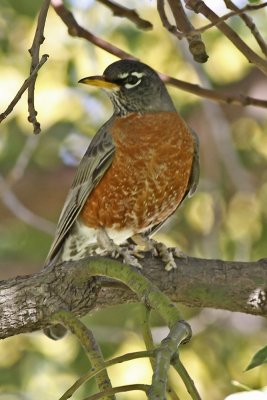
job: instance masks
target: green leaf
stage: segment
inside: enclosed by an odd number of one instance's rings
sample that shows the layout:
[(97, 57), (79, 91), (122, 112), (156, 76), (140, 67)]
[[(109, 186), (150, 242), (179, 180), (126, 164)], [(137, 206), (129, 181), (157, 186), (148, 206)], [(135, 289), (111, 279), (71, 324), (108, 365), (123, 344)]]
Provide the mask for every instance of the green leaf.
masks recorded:
[(246, 370), (247, 371), (263, 364), (267, 364), (267, 346), (265, 346), (256, 353), (254, 355), (251, 361), (247, 367)]

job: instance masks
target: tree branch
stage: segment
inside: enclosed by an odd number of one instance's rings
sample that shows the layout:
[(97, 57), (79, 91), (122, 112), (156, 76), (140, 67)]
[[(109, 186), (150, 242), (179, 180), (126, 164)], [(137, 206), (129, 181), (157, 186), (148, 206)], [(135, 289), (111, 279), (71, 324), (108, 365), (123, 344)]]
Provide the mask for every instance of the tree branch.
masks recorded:
[[(254, 98), (240, 94), (240, 95), (227, 94), (214, 90), (206, 89), (196, 84), (192, 84), (169, 76), (162, 73), (159, 73), (164, 82), (180, 89), (201, 97), (207, 98), (214, 101), (229, 104), (243, 106), (248, 106), (252, 105), (258, 107), (267, 108), (267, 100)], [(81, 37), (108, 52), (118, 57), (124, 59), (124, 58), (137, 59), (131, 54), (127, 53), (115, 46), (97, 37), (79, 25), (70, 11), (66, 9), (66, 8), (61, 0), (51, 0), (51, 3), (57, 13), (67, 27), (70, 35), (76, 37)]]
[[(246, 11), (256, 10), (267, 6), (267, 2), (257, 5), (251, 5), (247, 4), (246, 6), (241, 9), (240, 9), (230, 0), (224, 0), (227, 7), (228, 8), (232, 10), (232, 14), (235, 15), (239, 15), (240, 17), (244, 22), (250, 30), (255, 39), (260, 47), (262, 52), (265, 56), (266, 58), (267, 54), (267, 45), (254, 22), (253, 22), (252, 18), (245, 14)], [(231, 14), (230, 12), (228, 15)]]
[(200, 86), (201, 85), (194, 84), (187, 82), (174, 78), (162, 73), (158, 73), (164, 82), (180, 89), (201, 97), (221, 103), (231, 105), (244, 106), (242, 107), (249, 106), (255, 106), (263, 108), (267, 108), (267, 100), (259, 99), (248, 96), (246, 96), (241, 93), (238, 95), (236, 95), (225, 93), (215, 90), (208, 89)]
[[(78, 317), (87, 314), (90, 310), (137, 300), (135, 295), (127, 289), (124, 285), (92, 278), (92, 267), (101, 263), (104, 275), (105, 267), (112, 263), (120, 270), (121, 264), (110, 259), (99, 257), (93, 257), (74, 262), (70, 262), (45, 269), (33, 275), (23, 276), (0, 282), (0, 339), (25, 332), (30, 332), (44, 328), (51, 322), (52, 315), (62, 310), (68, 310)], [(267, 282), (267, 259), (254, 262), (230, 262), (191, 258), (182, 258), (176, 259), (177, 269), (166, 273), (162, 261), (147, 255), (142, 262), (144, 275), (162, 291), (174, 301), (197, 307), (211, 307), (265, 316), (267, 315), (267, 302), (266, 298)]]
[[(45, 39), (43, 35), (46, 18), (48, 10), (50, 4), (50, 0), (44, 0), (38, 17), (38, 21), (35, 34), (31, 48), (30, 47), (29, 52), (32, 58), (32, 61), (30, 69), (30, 74), (34, 70), (39, 63), (39, 55), (40, 47), (44, 40)], [(35, 74), (33, 78), (30, 82), (28, 90), (28, 108), (29, 116), (28, 118), (29, 122), (33, 124), (34, 133), (37, 134), (41, 132), (40, 123), (36, 120), (37, 111), (35, 110), (34, 97), (35, 85), (37, 74)]]
[(106, 6), (107, 7), (113, 12), (114, 16), (123, 17), (127, 18), (128, 19), (135, 24), (138, 28), (146, 30), (150, 30), (154, 27), (153, 26), (149, 21), (142, 19), (134, 9), (130, 9), (119, 4), (112, 0), (98, 0), (98, 2)]
[[(252, 5), (248, 4), (242, 8), (239, 8), (232, 3), (231, 0), (224, 0), (225, 4), (229, 9), (230, 1), (233, 5), (232, 9), (235, 11), (232, 11), (222, 16), (218, 17), (218, 19), (216, 23), (210, 23), (201, 27), (196, 29), (197, 32), (201, 32), (202, 33), (209, 29), (213, 27), (216, 27), (220, 22), (224, 21), (224, 22), (228, 20), (230, 18), (236, 16), (240, 16), (243, 20), (247, 22), (249, 19), (251, 22), (251, 18), (247, 16), (244, 14), (245, 12), (254, 11), (258, 10), (267, 6), (267, 2), (260, 4), (256, 5)], [(247, 25), (251, 30), (251, 28), (248, 23)], [(255, 37), (257, 41), (258, 41), (256, 37)]]
[(232, 28), (223, 21), (219, 21), (219, 16), (212, 10), (201, 0), (186, 0), (185, 3), (187, 8), (192, 10), (197, 13), (201, 14), (211, 21), (214, 24), (216, 24), (217, 28), (227, 37), (242, 54), (246, 57), (248, 61), (256, 66), (267, 76), (267, 61), (255, 53), (238, 35)]
[(204, 63), (208, 60), (208, 56), (206, 52), (205, 45), (201, 38), (201, 34), (195, 30), (194, 26), (192, 25), (187, 16), (180, 0), (168, 0), (169, 5), (176, 23), (177, 29), (184, 34), (188, 42), (189, 49), (195, 61), (200, 63)]
[(65, 24), (68, 28), (68, 32), (71, 36), (83, 38), (87, 40), (97, 46), (120, 58), (127, 58), (136, 59), (135, 57), (128, 53), (111, 44), (100, 38), (94, 35), (90, 32), (78, 24), (73, 15), (63, 4), (62, 0), (51, 0), (51, 4), (55, 11)]

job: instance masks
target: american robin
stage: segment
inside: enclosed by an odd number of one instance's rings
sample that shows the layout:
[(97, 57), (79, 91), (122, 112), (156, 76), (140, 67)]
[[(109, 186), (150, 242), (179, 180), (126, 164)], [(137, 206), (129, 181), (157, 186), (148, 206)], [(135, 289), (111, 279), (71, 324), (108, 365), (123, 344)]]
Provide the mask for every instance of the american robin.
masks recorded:
[(140, 245), (146, 243), (147, 248), (152, 248), (162, 255), (169, 269), (175, 266), (172, 254), (163, 246), (148, 239), (176, 209), (187, 195), (191, 195), (196, 189), (199, 174), (198, 143), (196, 136), (177, 112), (164, 84), (155, 71), (145, 64), (132, 60), (120, 60), (107, 67), (102, 76), (86, 77), (78, 82), (100, 87), (106, 91), (112, 102), (115, 111), (112, 116), (99, 130), (92, 140), (80, 164), (60, 216), (55, 237), (46, 261), (46, 265), (63, 261), (80, 259), (89, 254), (110, 254), (122, 256), (125, 262), (135, 265), (139, 265), (136, 257), (128, 246), (122, 246), (129, 240)]

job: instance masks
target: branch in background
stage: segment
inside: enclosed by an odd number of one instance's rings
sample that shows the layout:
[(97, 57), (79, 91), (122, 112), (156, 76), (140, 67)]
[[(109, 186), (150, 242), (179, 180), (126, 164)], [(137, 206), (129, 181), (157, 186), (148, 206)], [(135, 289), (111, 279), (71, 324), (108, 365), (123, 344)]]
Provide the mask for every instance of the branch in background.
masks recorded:
[[(254, 11), (267, 7), (267, 2), (261, 4), (255, 5), (247, 5), (240, 9), (235, 6), (235, 11), (232, 11), (222, 16), (218, 17), (218, 21), (214, 23), (210, 23), (199, 28), (193, 28), (197, 32), (202, 33), (212, 28), (217, 26), (221, 22), (226, 21), (232, 17), (241, 15), (242, 19), (246, 21), (247, 25), (251, 30), (260, 46), (264, 54), (266, 54), (266, 44), (257, 29), (253, 22), (249, 17), (245, 15), (246, 19), (242, 17), (245, 12)], [(175, 25), (170, 24), (170, 23), (165, 12), (164, 4), (164, 0), (157, 0), (157, 8), (163, 25), (168, 31), (176, 36), (180, 40), (191, 34), (184, 32), (180, 32)], [(227, 5), (229, 9), (231, 7), (229, 6), (231, 0), (224, 0)], [(249, 19), (250, 23), (247, 22)]]
[(242, 54), (246, 57), (249, 62), (253, 64), (258, 68), (267, 76), (267, 61), (256, 54), (238, 35), (238, 34), (223, 21), (220, 21), (218, 15), (212, 10), (201, 0), (185, 0), (186, 8), (193, 10), (196, 14), (200, 13), (208, 19), (214, 24), (216, 24), (217, 28), (227, 37)]
[(184, 38), (188, 34), (180, 32), (175, 25), (170, 24), (170, 23), (166, 14), (165, 9), (165, 5), (164, 7), (165, 0), (157, 0), (157, 8), (162, 24), (168, 31), (174, 35), (180, 40)]
[(125, 58), (130, 59), (135, 59), (137, 58), (128, 53), (111, 44), (100, 38), (94, 35), (90, 32), (78, 24), (73, 15), (63, 4), (62, 0), (51, 0), (51, 4), (55, 11), (65, 24), (68, 28), (68, 32), (71, 36), (83, 38), (87, 40), (97, 46), (120, 58), (125, 59)]
[(245, 23), (250, 30), (252, 34), (255, 38), (264, 55), (267, 56), (267, 45), (252, 19), (252, 18), (245, 14), (245, 11), (247, 11), (259, 9), (267, 6), (267, 2), (255, 6), (247, 5), (241, 9), (240, 9), (230, 0), (224, 0), (226, 7), (234, 11), (231, 13), (234, 15), (240, 15), (240, 17)]
[[(30, 70), (30, 74), (35, 69), (39, 62), (39, 55), (40, 47), (44, 40), (45, 39), (43, 35), (45, 23), (49, 6), (50, 4), (50, 0), (44, 0), (38, 17), (38, 21), (35, 34), (31, 48), (29, 50), (32, 60)], [(28, 90), (28, 113), (29, 111), (28, 121), (33, 124), (34, 133), (36, 134), (40, 133), (41, 129), (40, 124), (36, 119), (37, 111), (35, 110), (34, 97), (35, 85), (37, 74), (35, 75), (30, 83)]]
[(53, 235), (55, 231), (55, 225), (51, 222), (48, 221), (43, 218), (36, 215), (26, 208), (17, 198), (13, 192), (12, 192), (2, 176), (0, 174), (0, 197), (4, 205), (18, 218), (27, 224), (50, 235)]
[[(193, 84), (159, 73), (164, 82), (180, 89), (201, 97), (207, 98), (211, 100), (223, 103), (244, 106), (248, 106), (252, 105), (258, 107), (267, 108), (267, 100), (263, 100), (241, 95), (238, 96), (225, 94), (218, 91), (203, 88), (196, 84)], [(136, 59), (133, 55), (129, 54), (107, 42), (100, 39), (93, 35), (78, 24), (75, 19), (72, 13), (67, 10), (61, 0), (51, 0), (51, 3), (59, 16), (68, 28), (69, 34), (73, 36), (82, 37), (95, 45), (116, 56), (123, 59), (125, 58)]]
[[(214, 150), (215, 154), (218, 153), (228, 175), (228, 179), (234, 184), (236, 190), (242, 192), (255, 192), (256, 190), (251, 174), (248, 170), (244, 168), (235, 150), (229, 121), (225, 117), (225, 115), (221, 107), (216, 103), (211, 103), (203, 99), (202, 106), (203, 111), (206, 116), (207, 125), (210, 129), (205, 130), (207, 137), (211, 136), (214, 142)], [(208, 88), (212, 86), (211, 85), (208, 75), (202, 66), (198, 64), (194, 64), (192, 67), (196, 73), (200, 82)], [(184, 51), (182, 56), (189, 62), (190, 55), (188, 51)], [(209, 150), (204, 156), (206, 158), (210, 156)], [(213, 234), (214, 239), (217, 236)], [(214, 153), (212, 155), (214, 158)]]
[(200, 63), (204, 63), (208, 60), (208, 56), (206, 52), (205, 45), (201, 38), (200, 32), (197, 32), (189, 20), (186, 14), (182, 4), (180, 0), (168, 0), (169, 5), (176, 23), (177, 29), (181, 32), (186, 34), (186, 38), (188, 42), (190, 51), (195, 61)]
[(193, 56), (194, 60), (200, 63), (205, 63), (208, 59), (208, 55), (206, 54), (205, 45), (202, 40), (199, 32), (197, 32), (189, 20), (184, 10), (182, 3), (178, 0), (168, 0), (169, 5), (175, 20), (176, 26), (171, 25), (169, 22), (165, 12), (164, 0), (157, 0), (157, 8), (163, 25), (167, 30), (175, 35), (179, 39), (185, 37), (188, 42), (190, 51)]
[(138, 28), (146, 30), (150, 30), (154, 27), (153, 26), (149, 21), (142, 19), (134, 9), (130, 9), (119, 4), (112, 0), (98, 0), (98, 2), (106, 6), (107, 7), (113, 12), (114, 16), (123, 17), (128, 19), (134, 23)]
[[(209, 29), (213, 27), (216, 27), (219, 23), (227, 20), (232, 17), (241, 15), (242, 16), (245, 12), (258, 10), (267, 6), (267, 2), (257, 5), (249, 5), (249, 4), (240, 9), (235, 6), (236, 7), (235, 11), (232, 11), (220, 17), (218, 17), (218, 19), (216, 23), (210, 23), (197, 29), (195, 29), (199, 32), (204, 32)], [(229, 3), (230, 0), (223, 0), (226, 2), (224, 3)], [(253, 28), (249, 26), (250, 29), (254, 29)], [(256, 31), (256, 26), (255, 29)]]
[(42, 66), (47, 60), (49, 56), (46, 54), (44, 54), (41, 59), (40, 61), (33, 70), (28, 78), (26, 79), (21, 87), (5, 111), (1, 114), (0, 115), (0, 123), (11, 113), (23, 94), (27, 89), (31, 83), (34, 78), (36, 78), (37, 74), (37, 73)]
[(12, 191), (11, 188), (14, 184), (22, 178), (24, 174), (32, 155), (36, 148), (39, 142), (39, 136), (34, 135), (30, 135), (27, 139), (13, 167), (10, 171), (5, 180), (0, 174), (0, 198), (8, 210), (14, 215), (25, 223), (33, 227), (50, 235), (53, 235), (55, 231), (55, 225), (51, 222), (43, 218), (38, 216), (25, 207), (19, 200)]
[(30, 135), (26, 140), (22, 149), (19, 154), (15, 163), (11, 170), (9, 172), (6, 178), (6, 182), (10, 188), (13, 185), (22, 178), (28, 165), (32, 155), (36, 148), (39, 142), (39, 136), (34, 135)]

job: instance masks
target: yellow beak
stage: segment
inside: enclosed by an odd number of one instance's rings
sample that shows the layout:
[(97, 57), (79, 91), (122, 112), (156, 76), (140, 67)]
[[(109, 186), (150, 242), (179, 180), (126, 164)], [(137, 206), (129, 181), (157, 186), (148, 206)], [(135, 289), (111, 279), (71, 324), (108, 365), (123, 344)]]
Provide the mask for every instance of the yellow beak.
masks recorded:
[(78, 83), (81, 83), (93, 86), (95, 86), (106, 89), (114, 89), (119, 88), (119, 85), (113, 82), (108, 82), (104, 76), (92, 76), (90, 77), (86, 77), (78, 81)]

